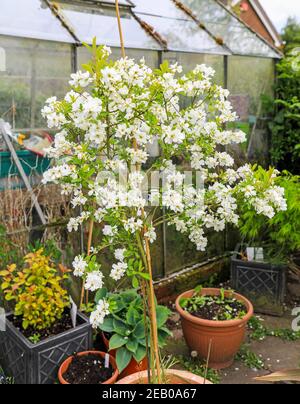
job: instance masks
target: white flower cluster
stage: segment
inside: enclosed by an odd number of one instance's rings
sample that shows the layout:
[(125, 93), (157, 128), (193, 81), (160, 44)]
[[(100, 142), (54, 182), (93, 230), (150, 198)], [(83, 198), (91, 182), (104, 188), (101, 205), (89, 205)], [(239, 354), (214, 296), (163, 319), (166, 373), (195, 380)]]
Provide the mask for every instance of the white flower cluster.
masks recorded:
[(101, 299), (98, 303), (95, 311), (92, 312), (90, 318), (90, 322), (92, 325), (94, 329), (96, 329), (100, 327), (103, 324), (105, 317), (109, 315), (110, 313), (109, 309), (109, 305), (107, 301)]
[[(56, 165), (44, 174), (44, 183), (53, 182), (62, 185), (62, 193), (70, 196), (72, 206), (81, 212), (79, 216), (71, 218), (68, 225), (68, 231), (76, 231), (90, 218), (103, 225), (103, 242), (115, 251), (116, 263), (112, 266), (110, 277), (117, 282), (130, 272), (129, 246), (139, 244), (136, 248), (140, 248), (139, 236), (153, 243), (157, 240), (155, 214), (146, 206), (150, 199), (155, 207), (164, 207), (170, 224), (175, 226), (176, 230), (187, 235), (200, 251), (205, 251), (208, 243), (207, 236), (208, 231), (223, 231), (227, 223), (237, 225), (239, 203), (270, 219), (279, 211), (286, 209), (284, 190), (276, 186), (276, 171), (268, 182), (259, 177), (250, 165), (236, 169), (233, 159), (229, 153), (224, 151), (224, 146), (236, 145), (246, 141), (246, 135), (238, 130), (224, 130), (225, 124), (237, 118), (228, 99), (229, 92), (213, 83), (214, 70), (204, 65), (197, 66), (189, 73), (182, 75), (183, 68), (177, 64), (169, 66), (164, 62), (160, 70), (152, 71), (142, 59), (139, 63), (125, 57), (113, 63), (108, 61), (110, 49), (103, 46), (96, 54), (101, 54), (102, 60), (90, 73), (80, 71), (72, 75), (70, 83), (72, 87), (61, 102), (54, 97), (48, 100), (42, 112), (50, 128), (55, 128), (59, 131), (52, 146), (48, 151), (49, 156), (58, 160)], [(104, 275), (84, 257), (78, 255), (73, 262), (74, 275), (84, 277), (86, 289), (93, 291), (103, 288)], [(171, 163), (173, 158), (184, 159), (185, 165), (200, 173), (203, 186), (199, 188)], [(144, 189), (145, 177), (141, 172), (142, 167), (147, 167), (147, 179), (155, 169), (162, 173), (164, 178), (163, 185), (152, 186), (154, 190)], [(109, 310), (108, 304), (101, 300), (91, 320), (95, 327), (102, 323)], [(150, 157), (150, 145), (156, 141), (165, 159), (158, 159), (153, 166)], [(128, 181), (122, 181), (124, 169), (129, 171)], [(128, 251), (119, 248), (125, 245)]]

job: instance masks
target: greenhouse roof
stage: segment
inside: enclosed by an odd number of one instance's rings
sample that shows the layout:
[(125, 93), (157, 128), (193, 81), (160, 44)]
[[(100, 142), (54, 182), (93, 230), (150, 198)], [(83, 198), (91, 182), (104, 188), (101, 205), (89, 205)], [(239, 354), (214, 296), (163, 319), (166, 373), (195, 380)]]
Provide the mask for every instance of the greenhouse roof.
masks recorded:
[(135, 7), (133, 11), (138, 18), (152, 27), (165, 39), (168, 50), (173, 51), (180, 51), (200, 53), (227, 54), (232, 54), (229, 51), (217, 42), (216, 38), (204, 29), (200, 28), (198, 24), (187, 14), (183, 11), (176, 7), (172, 0), (153, 0), (149, 1), (141, 0), (133, 0)]
[[(280, 53), (241, 21), (217, 0), (119, 0), (122, 24), (126, 47), (130, 48), (230, 55), (231, 54), (280, 58)], [(0, 29), (0, 34), (5, 35), (80, 44), (84, 42), (91, 43), (93, 38), (97, 37), (99, 43), (114, 47), (120, 47), (119, 35), (114, 6), (116, 0), (59, 0), (55, 2), (48, 0), (1, 0)]]
[(206, 27), (211, 32), (222, 40), (229, 48), (233, 54), (258, 56), (276, 58), (280, 57), (280, 53), (277, 49), (272, 47), (265, 39), (255, 32), (242, 21), (234, 14), (227, 9), (225, 5), (218, 0), (170, 0), (177, 4), (178, 7), (182, 6), (193, 13), (195, 20)]
[(64, 42), (74, 42), (74, 39), (67, 29), (64, 28), (59, 20), (53, 16), (53, 14), (45, 2), (38, 0), (1, 0), (0, 25), (0, 34), (14, 36), (33, 38), (45, 40)]

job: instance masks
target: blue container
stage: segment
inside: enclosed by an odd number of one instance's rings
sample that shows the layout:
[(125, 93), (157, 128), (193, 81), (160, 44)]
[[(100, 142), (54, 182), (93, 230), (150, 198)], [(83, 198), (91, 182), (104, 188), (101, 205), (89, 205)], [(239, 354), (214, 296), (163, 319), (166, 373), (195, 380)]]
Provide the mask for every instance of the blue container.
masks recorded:
[[(34, 174), (41, 175), (50, 167), (51, 160), (48, 158), (41, 157), (29, 151), (25, 150), (26, 151), (16, 151), (19, 158), (23, 168), (27, 176)], [(12, 176), (16, 176), (20, 177), (20, 174), (18, 170), (12, 157), (10, 152), (0, 152), (0, 178), (6, 178)]]

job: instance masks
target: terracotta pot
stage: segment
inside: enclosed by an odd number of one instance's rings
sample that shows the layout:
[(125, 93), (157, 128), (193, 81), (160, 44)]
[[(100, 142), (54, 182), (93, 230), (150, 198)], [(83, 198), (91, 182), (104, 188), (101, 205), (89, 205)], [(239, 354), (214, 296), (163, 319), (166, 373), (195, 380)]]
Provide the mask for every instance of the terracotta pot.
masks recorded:
[[(165, 373), (168, 379), (168, 384), (206, 384), (211, 385), (212, 383), (199, 376), (198, 376), (186, 371), (174, 370), (166, 370)], [(136, 384), (148, 384), (148, 371), (144, 371), (133, 374), (118, 381), (116, 384), (129, 384), (127, 385)]]
[[(148, 369), (148, 363), (147, 358), (146, 358), (139, 363), (136, 360), (132, 359), (131, 361), (124, 371), (121, 373), (120, 378), (123, 378), (129, 376), (134, 373), (143, 371)], [(104, 344), (109, 354), (115, 358), (116, 354), (116, 350), (109, 351), (109, 340), (106, 338), (105, 333), (102, 332), (102, 336)]]
[[(60, 367), (58, 375), (59, 380), (60, 384), (70, 384), (64, 379), (64, 375), (68, 369), (72, 361), (74, 356), (70, 357), (66, 360), (63, 363)], [(113, 384), (117, 381), (119, 374), (116, 363), (115, 359), (110, 355), (110, 363), (114, 369), (114, 373), (112, 377), (106, 381), (101, 384)], [(106, 353), (97, 351), (85, 351), (87, 352), (83, 352), (76, 354), (79, 356), (85, 356), (91, 354), (100, 356), (105, 359)]]
[[(247, 315), (242, 319), (226, 321), (211, 321), (198, 318), (190, 314), (181, 308), (179, 303), (182, 298), (190, 298), (193, 294), (195, 290), (191, 290), (180, 295), (176, 301), (176, 308), (181, 317), (181, 321), (185, 340), (191, 351), (196, 351), (201, 359), (207, 360), (210, 350), (209, 363), (209, 367), (217, 370), (230, 367), (243, 342), (245, 337), (247, 324), (253, 315), (253, 307), (250, 301), (238, 294), (234, 293), (234, 297), (245, 305), (247, 309)], [(220, 295), (220, 289), (213, 289), (209, 288), (202, 290), (202, 295)], [(228, 297), (230, 292), (226, 292)]]
[(116, 350), (113, 350), (109, 351), (109, 340), (106, 337), (104, 332), (102, 332), (102, 336), (103, 342), (107, 350), (107, 352), (109, 352), (109, 354), (115, 358), (116, 356)]

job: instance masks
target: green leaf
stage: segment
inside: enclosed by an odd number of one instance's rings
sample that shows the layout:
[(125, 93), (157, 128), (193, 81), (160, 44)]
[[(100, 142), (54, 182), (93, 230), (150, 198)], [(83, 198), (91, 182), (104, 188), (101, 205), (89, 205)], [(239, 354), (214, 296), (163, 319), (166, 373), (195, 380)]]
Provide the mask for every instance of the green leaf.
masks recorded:
[(145, 328), (144, 323), (145, 322), (141, 321), (136, 325), (136, 329), (135, 327), (133, 334), (135, 338), (140, 339), (145, 338)]
[(151, 279), (150, 274), (144, 272), (140, 272), (139, 275), (144, 279), (150, 281)]
[(126, 345), (126, 348), (131, 352), (134, 354), (136, 353), (138, 346), (139, 345), (137, 340), (130, 338), (132, 339), (129, 339)]
[(167, 307), (163, 306), (157, 306), (156, 310), (157, 318), (157, 327), (160, 328), (166, 323), (170, 315), (170, 311)]
[(136, 325), (140, 318), (139, 312), (133, 307), (130, 307), (126, 315), (126, 320), (129, 325), (134, 326)]
[(132, 286), (137, 289), (139, 286), (139, 282), (137, 277), (135, 275), (132, 279)]
[(123, 337), (124, 336), (117, 335), (119, 334), (114, 334), (110, 340), (109, 343), (109, 350), (112, 350), (117, 349), (125, 345), (128, 341), (128, 339)]
[(113, 320), (113, 324), (114, 332), (122, 336), (127, 336), (128, 334), (128, 326), (122, 321), (115, 318)]
[(113, 318), (111, 317), (106, 317), (103, 324), (99, 326), (100, 330), (101, 330), (108, 333), (112, 333), (114, 330), (113, 322)]
[(140, 345), (139, 345), (137, 349), (135, 354), (133, 356), (136, 361), (136, 362), (140, 363), (144, 358), (145, 360), (145, 358), (147, 354), (146, 348)]
[(100, 300), (104, 299), (107, 295), (108, 291), (106, 288), (103, 288), (98, 290), (95, 296), (95, 303), (97, 304)]
[(117, 350), (116, 359), (118, 369), (120, 373), (128, 366), (133, 356), (131, 352), (130, 353), (126, 347), (123, 347)]
[(169, 331), (167, 332), (164, 330), (160, 329), (159, 331), (158, 329), (158, 338), (159, 346), (161, 347), (165, 346), (167, 338), (170, 336), (170, 332)]

